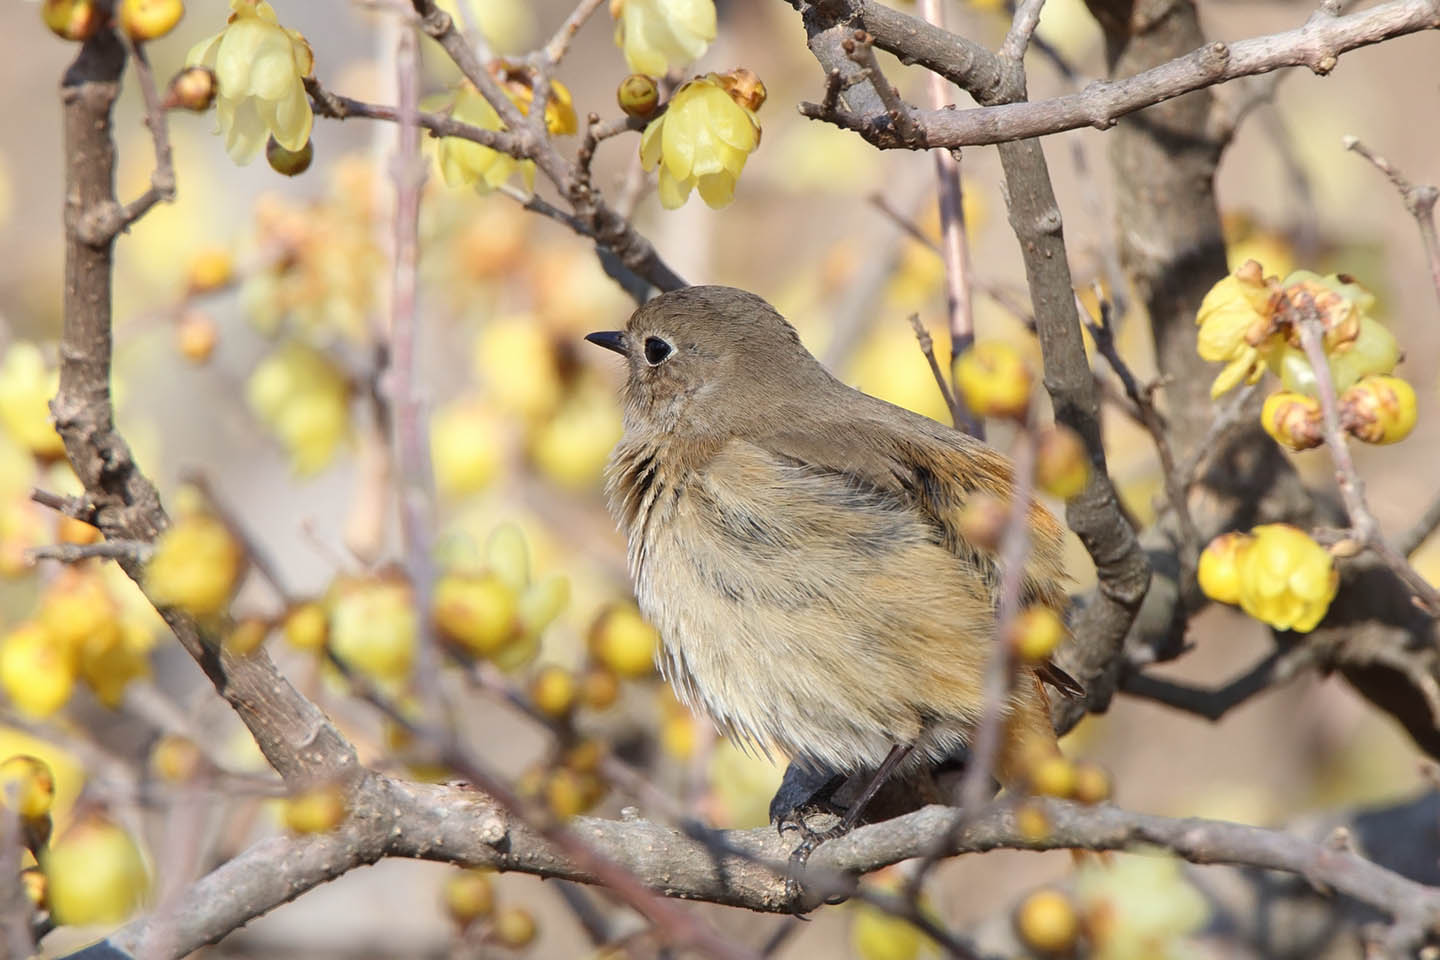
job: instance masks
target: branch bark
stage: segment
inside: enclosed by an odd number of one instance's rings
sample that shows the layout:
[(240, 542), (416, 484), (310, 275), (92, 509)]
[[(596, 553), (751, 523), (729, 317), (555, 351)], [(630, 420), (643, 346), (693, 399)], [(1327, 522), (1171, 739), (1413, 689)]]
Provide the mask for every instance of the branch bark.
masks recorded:
[[(1375, 909), (1401, 926), (1428, 929), (1440, 922), (1440, 889), (1418, 883), (1349, 851), (1280, 831), (1196, 818), (1176, 819), (1048, 800), (1034, 801), (1050, 825), (1050, 835), (1038, 840), (1018, 828), (1012, 808), (998, 804), (968, 817), (949, 807), (933, 806), (861, 829), (818, 847), (806, 872), (806, 888), (846, 896), (854, 890), (854, 876), (922, 855), (940, 843), (946, 857), (999, 849), (1046, 849), (1125, 850), (1140, 844), (1159, 845), (1194, 863), (1223, 863), (1284, 871)], [(169, 933), (175, 957), (222, 938), (229, 930), (351, 869), (390, 856), (445, 861), (589, 883), (596, 879), (573, 864), (484, 795), (468, 789), (401, 782), (367, 774), (352, 817), (335, 832), (319, 836), (274, 838), (263, 841), (202, 879), (175, 908)], [(784, 875), (789, 846), (772, 828), (721, 832), (699, 838), (644, 819), (617, 821), (579, 817), (570, 823), (573, 830), (595, 849), (668, 897), (717, 903), (764, 912), (786, 913), (795, 907), (786, 894)], [(152, 926), (144, 917), (114, 933), (97, 947), (139, 955)], [(98, 951), (77, 953), (76, 958), (99, 957)]]

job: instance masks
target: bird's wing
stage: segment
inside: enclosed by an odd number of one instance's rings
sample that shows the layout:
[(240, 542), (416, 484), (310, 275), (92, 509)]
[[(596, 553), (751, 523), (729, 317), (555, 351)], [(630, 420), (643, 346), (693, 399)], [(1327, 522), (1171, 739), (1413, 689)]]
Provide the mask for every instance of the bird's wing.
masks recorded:
[[(757, 443), (772, 454), (819, 471), (829, 471), (842, 476), (847, 484), (901, 497), (923, 516), (947, 550), (982, 570), (993, 593), (999, 585), (998, 559), (993, 551), (970, 542), (959, 530), (959, 517), (967, 500), (979, 491), (1007, 501), (1014, 491), (1011, 462), (985, 444), (950, 428), (857, 393), (863, 401), (847, 405), (846, 418), (818, 418), (810, 422), (778, 425)], [(1030, 504), (1031, 541), (1021, 602), (1042, 603), (1062, 611), (1066, 602), (1062, 556), (1063, 527), (1040, 503)], [(1049, 663), (1037, 670), (1042, 679), (1066, 693), (1077, 694), (1084, 690), (1061, 669)]]

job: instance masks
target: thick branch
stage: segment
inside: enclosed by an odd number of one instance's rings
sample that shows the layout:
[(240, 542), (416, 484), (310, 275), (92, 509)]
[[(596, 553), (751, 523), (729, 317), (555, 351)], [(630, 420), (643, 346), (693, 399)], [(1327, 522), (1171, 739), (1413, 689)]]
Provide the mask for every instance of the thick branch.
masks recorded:
[[(1304, 25), (1291, 31), (1229, 43), (1213, 42), (1153, 68), (1122, 79), (1093, 82), (1079, 93), (1033, 102), (1002, 104), (960, 111), (926, 111), (916, 114), (930, 147), (956, 147), (997, 143), (1041, 136), (1086, 126), (1107, 129), (1123, 116), (1195, 90), (1288, 67), (1305, 66), (1323, 76), (1335, 68), (1338, 57), (1349, 50), (1425, 30), (1440, 28), (1440, 3), (1435, 0), (1394, 0), (1341, 18), (1318, 12)], [(876, 45), (944, 73), (948, 78), (972, 91), (985, 104), (984, 88), (970, 86), (977, 73), (972, 50), (918, 29), (924, 22), (899, 14), (879, 17), (871, 4), (851, 4), (867, 11), (857, 18), (875, 38)], [(962, 54), (954, 60), (945, 56), (946, 51)]]
[[(854, 884), (847, 878), (922, 855), (943, 839), (946, 856), (1000, 849), (1051, 849), (1124, 850), (1140, 844), (1160, 845), (1193, 862), (1234, 864), (1289, 872), (1367, 905), (1401, 923), (1427, 929), (1440, 921), (1440, 890), (1417, 883), (1348, 851), (1283, 832), (1210, 820), (1165, 818), (1105, 807), (1088, 808), (1055, 801), (1040, 801), (1051, 835), (1037, 841), (1018, 829), (1012, 809), (999, 804), (966, 819), (957, 831), (955, 809), (935, 806), (858, 830), (820, 846), (811, 859), (806, 878), (809, 888), (847, 894)], [(473, 790), (399, 782), (371, 776), (359, 792), (364, 801), (336, 832), (318, 837), (269, 839), (260, 843), (198, 882), (175, 908), (172, 949), (177, 956), (223, 937), (231, 928), (353, 868), (389, 856), (447, 861), (588, 883), (595, 879), (572, 865), (529, 830), (511, 821), (488, 797)], [(646, 820), (617, 821), (582, 817), (571, 827), (593, 847), (668, 897), (713, 902), (765, 912), (787, 912), (794, 906), (786, 897), (783, 866), (790, 847), (770, 827), (695, 837)], [(133, 953), (144, 943), (150, 924), (142, 917), (100, 945)]]
[[(110, 118), (126, 56), (112, 32), (106, 29), (86, 41), (62, 82), (66, 152), (66, 270), (59, 392), (51, 404), (56, 426), (91, 509), (89, 518), (112, 541), (151, 542), (169, 524), (155, 488), (136, 465), (125, 442), (114, 426), (110, 390), (113, 236), (97, 243), (81, 234), (81, 223), (114, 204), (115, 154)], [(356, 768), (354, 750), (322, 713), (292, 687), (263, 652), (240, 658), (224, 650), (217, 637), (177, 610), (160, 610), (179, 640), (248, 727), (270, 763), (288, 780), (345, 776)], [(138, 582), (144, 569), (133, 555), (118, 562)]]

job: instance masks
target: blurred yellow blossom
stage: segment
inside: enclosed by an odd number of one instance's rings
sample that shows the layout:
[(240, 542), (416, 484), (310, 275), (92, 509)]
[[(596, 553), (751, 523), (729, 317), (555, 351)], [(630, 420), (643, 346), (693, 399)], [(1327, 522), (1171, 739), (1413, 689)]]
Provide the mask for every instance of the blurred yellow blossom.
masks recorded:
[(243, 552), (222, 520), (205, 514), (198, 513), (179, 518), (157, 541), (154, 553), (145, 569), (145, 589), (157, 606), (177, 606), (196, 616), (208, 616), (221, 612), (226, 606), (239, 578), (243, 561)]
[[(493, 190), (507, 181), (516, 170), (520, 170), (527, 189), (533, 188), (534, 164), (460, 137), (444, 137), (439, 140), (436, 157), (444, 180), (449, 187), (473, 186), (483, 191)], [(482, 129), (497, 131), (504, 129), (499, 115), (487, 100), (467, 81), (456, 93), (449, 114), (454, 119)]]
[(1338, 589), (1339, 577), (1330, 554), (1302, 530), (1287, 524), (1267, 524), (1252, 529), (1253, 541), (1241, 552), (1238, 560), (1240, 605), (1249, 615), (1278, 629), (1305, 632), (1312, 631), (1324, 616)]
[(378, 243), (376, 197), (381, 189), (373, 162), (360, 155), (343, 157), (329, 168), (330, 186), (324, 200), (301, 203), (270, 192), (260, 197), (255, 206), (255, 231), (250, 239), (252, 258), (269, 265), (250, 274), (241, 289), (249, 320), (262, 332), (272, 336), (285, 324), (313, 343), (324, 344), (339, 338), (362, 343), (371, 335), (370, 321), (377, 289), (375, 278), (387, 261)]
[(671, 96), (666, 112), (646, 126), (641, 142), (641, 160), (645, 170), (659, 169), (659, 195), (663, 206), (670, 210), (685, 204), (692, 189), (698, 189), (703, 200), (712, 208), (724, 207), (732, 201), (736, 182), (749, 155), (760, 143), (760, 126), (754, 112), (764, 100), (763, 85), (747, 100), (754, 106), (743, 105), (747, 93), (736, 89), (733, 79), (738, 72), (730, 75), (711, 73), (685, 83)]
[(51, 457), (64, 455), (63, 442), (52, 424), (49, 402), (57, 391), (59, 379), (58, 371), (48, 369), (40, 347), (27, 341), (16, 341), (9, 346), (0, 365), (0, 423), (18, 443), (37, 455)]
[(623, 426), (617, 405), (588, 391), (577, 391), (552, 416), (533, 431), (529, 440), (529, 452), (534, 463), (544, 474), (563, 486), (575, 489), (598, 487), (610, 450), (621, 435)]
[(532, 0), (438, 0), (438, 6), (457, 19), (463, 27), (473, 21), (492, 49), (501, 54), (518, 53), (527, 49), (533, 40), (535, 23)]
[(536, 418), (544, 416), (556, 408), (562, 396), (562, 386), (553, 340), (532, 316), (522, 314), (497, 317), (487, 322), (477, 337), (474, 352), (474, 371), (488, 394), (502, 410)]
[(1076, 875), (1075, 892), (1095, 960), (1176, 960), (1193, 955), (1186, 950), (1186, 939), (1200, 931), (1209, 918), (1210, 908), (1204, 895), (1186, 879), (1179, 861), (1170, 855), (1117, 854), (1112, 860), (1088, 860)]
[(349, 433), (349, 387), (343, 374), (320, 353), (302, 344), (291, 342), (278, 347), (260, 362), (247, 383), (247, 399), (257, 417), (273, 430), (291, 458), (293, 468), (301, 475), (313, 474), (326, 466)]
[(105, 817), (93, 815), (73, 825), (44, 853), (41, 862), (48, 884), (48, 900), (57, 923), (64, 925), (111, 924), (121, 922), (140, 905), (149, 891), (149, 879), (140, 850), (132, 836), (125, 830)]
[(716, 10), (713, 0), (611, 0), (611, 13), (617, 20), (614, 42), (621, 47), (631, 72), (663, 77), (672, 67), (681, 67), (699, 58), (716, 36)]
[(64, 643), (49, 633), (38, 621), (28, 621), (13, 628), (0, 639), (0, 686), (16, 709), (27, 717), (42, 718), (49, 716), (65, 705), (72, 695), (76, 678), (73, 658)]
[(488, 486), (496, 477), (504, 460), (504, 434), (501, 421), (485, 404), (473, 397), (462, 397), (451, 402), (435, 412), (430, 422), (430, 449), (437, 489), (444, 496), (461, 496), (477, 492)]
[(217, 117), (230, 157), (238, 163), (250, 163), (271, 136), (286, 150), (299, 151), (309, 140), (313, 116), (303, 81), (313, 70), (313, 53), (301, 33), (281, 27), (270, 4), (261, 0), (231, 0), (232, 15), (224, 30), (194, 46), (185, 57), (187, 66), (202, 65), (215, 71), (218, 82)]
[(336, 657), (350, 667), (382, 682), (396, 683), (408, 677), (416, 643), (418, 624), (411, 587), (405, 580), (387, 577), (369, 578), (341, 578), (333, 584), (326, 600), (329, 616), (329, 643)]

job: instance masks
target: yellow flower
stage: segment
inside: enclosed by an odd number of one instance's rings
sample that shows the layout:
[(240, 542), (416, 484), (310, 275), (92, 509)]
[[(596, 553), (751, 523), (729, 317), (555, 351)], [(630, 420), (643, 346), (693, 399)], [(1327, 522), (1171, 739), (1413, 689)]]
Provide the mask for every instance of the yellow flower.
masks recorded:
[(713, 208), (725, 207), (733, 198), (735, 184), (749, 155), (760, 142), (760, 126), (753, 112), (730, 95), (725, 77), (712, 73), (683, 84), (670, 99), (667, 111), (647, 126), (641, 141), (641, 163), (647, 171), (659, 167), (659, 196), (664, 207), (671, 210), (684, 204), (695, 187), (707, 205)]
[(30, 718), (45, 718), (63, 707), (73, 692), (75, 677), (74, 659), (64, 642), (54, 637), (38, 622), (30, 621), (13, 628), (0, 641), (0, 686), (20, 713)]
[(1276, 628), (1304, 633), (1313, 630), (1324, 616), (1337, 591), (1339, 579), (1331, 555), (1304, 532), (1289, 524), (1267, 524), (1252, 529), (1253, 541), (1241, 551), (1238, 559), (1239, 579), (1239, 603), (1247, 614)]
[(215, 71), (218, 82), (217, 116), (230, 158), (242, 164), (252, 161), (271, 136), (284, 149), (298, 152), (309, 140), (313, 116), (302, 80), (313, 70), (313, 53), (301, 33), (281, 27), (270, 4), (261, 0), (231, 0), (232, 18), (223, 30), (192, 48), (186, 56), (186, 66), (202, 65)]
[(9, 346), (0, 365), (0, 423), (14, 439), (34, 454), (45, 456), (58, 456), (64, 453), (63, 442), (51, 423), (49, 401), (58, 388), (58, 372), (48, 370), (40, 349), (33, 343), (18, 341)]
[(716, 36), (716, 12), (713, 0), (611, 0), (611, 12), (618, 19), (614, 40), (622, 49), (632, 72), (658, 76), (666, 74), (670, 68), (683, 66), (699, 58)]
[(1418, 417), (1417, 402), (1413, 387), (1404, 379), (1391, 376), (1369, 376), (1362, 379), (1343, 393), (1339, 399), (1341, 421), (1346, 430), (1363, 441), (1378, 444), (1389, 444), (1404, 439), (1412, 430)]
[(1240, 595), (1240, 558), (1253, 539), (1250, 535), (1240, 532), (1229, 532), (1214, 538), (1201, 553), (1198, 563), (1197, 577), (1200, 588), (1207, 597), (1222, 603), (1238, 604)]
[(145, 591), (158, 606), (177, 606), (196, 616), (206, 616), (218, 613), (226, 607), (240, 575), (244, 557), (242, 550), (222, 521), (202, 513), (182, 517), (160, 537), (145, 571)]
[(1292, 450), (1305, 450), (1318, 446), (1323, 442), (1322, 425), (1322, 410), (1318, 400), (1302, 394), (1282, 391), (1270, 395), (1263, 404), (1261, 415), (1261, 425), (1268, 434), (1280, 444)]
[(302, 476), (316, 473), (327, 465), (341, 443), (349, 434), (349, 389), (345, 377), (320, 353), (299, 343), (289, 342), (269, 354), (253, 372), (247, 384), (247, 400), (258, 418), (272, 429), (290, 456), (293, 469)]
[[(484, 192), (492, 191), (506, 182), (518, 168), (528, 189), (533, 188), (534, 162), (518, 159), (472, 141), (457, 137), (444, 137), (439, 140), (437, 157), (445, 183), (450, 187), (473, 186)], [(475, 88), (467, 83), (458, 90), (450, 114), (456, 120), (487, 130), (502, 130), (503, 126), (497, 112)]]
[(92, 816), (71, 826), (42, 856), (42, 866), (48, 882), (48, 900), (57, 922), (62, 925), (113, 924), (122, 921), (136, 909), (149, 893), (149, 879), (140, 850), (129, 833), (103, 816)]
[(1268, 355), (1281, 345), (1271, 339), (1273, 314), (1270, 289), (1262, 275), (1262, 268), (1254, 261), (1249, 261), (1241, 268), (1217, 283), (1205, 296), (1195, 318), (1198, 324), (1197, 353), (1207, 362), (1223, 362), (1228, 364), (1212, 384), (1211, 395), (1216, 398), (1244, 380), (1254, 384), (1263, 374)]

